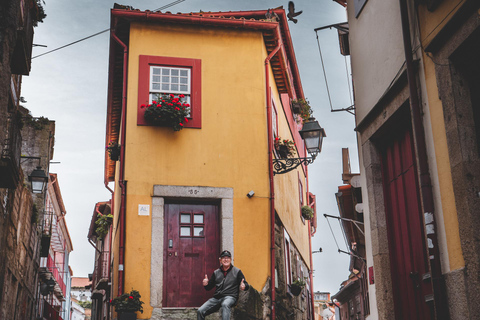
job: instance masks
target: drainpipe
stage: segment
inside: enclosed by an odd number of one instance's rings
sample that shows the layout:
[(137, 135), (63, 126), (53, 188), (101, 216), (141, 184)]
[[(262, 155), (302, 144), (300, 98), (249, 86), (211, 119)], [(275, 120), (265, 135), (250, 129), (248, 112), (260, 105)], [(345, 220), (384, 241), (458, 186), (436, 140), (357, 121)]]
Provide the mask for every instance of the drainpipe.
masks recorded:
[[(314, 298), (313, 277), (313, 260), (312, 247), (312, 243), (311, 239), (313, 235), (312, 232), (312, 227), (311, 220), (308, 220), (308, 226), (309, 248), (310, 268), (309, 273), (310, 285), (311, 305), (312, 309), (312, 313), (313, 315), (315, 311), (314, 304)], [(306, 182), (306, 193), (307, 203), (310, 207), (311, 206), (309, 194), (308, 172), (308, 168), (309, 167), (305, 166)], [(315, 217), (316, 219), (316, 214)]]
[(122, 100), (122, 106), (121, 131), (120, 135), (121, 137), (120, 171), (119, 178), (119, 185), (121, 189), (121, 200), (119, 214), (119, 227), (120, 231), (119, 233), (120, 237), (119, 242), (119, 259), (118, 282), (118, 294), (121, 295), (124, 291), (124, 266), (125, 244), (125, 226), (126, 204), (126, 181), (124, 181), (124, 161), (125, 157), (126, 117), (126, 97), (127, 81), (128, 47), (115, 35), (115, 28), (113, 28), (111, 35), (114, 40), (124, 49), (123, 55), (123, 77)]
[(283, 44), (279, 28), (277, 25), (276, 34), (278, 39), (277, 45), (265, 60), (266, 93), (267, 101), (267, 111), (268, 151), (269, 173), (270, 192), (270, 196), (271, 240), (271, 312), (271, 320), (275, 320), (275, 248), (275, 206), (273, 170), (273, 164), (272, 160), (273, 152), (272, 119), (272, 111), (269, 78), (269, 63), (275, 54), (279, 51)]
[[(416, 151), (419, 167), (419, 176), (424, 215), (424, 224), (429, 221), (428, 225), (432, 226), (433, 230), (437, 230), (434, 212), (434, 205), (432, 188), (427, 157), (425, 135), (419, 101), (415, 73), (413, 65), (413, 57), (411, 44), (409, 20), (408, 9), (406, 0), (399, 0), (400, 7), (403, 37), (409, 91), (410, 99), (411, 115), (415, 140)], [(430, 259), (430, 269), (432, 273), (431, 277), (433, 286), (434, 299), (433, 302), (435, 307), (436, 319), (441, 319), (448, 314), (446, 299), (445, 299), (439, 254), (438, 243), (436, 233), (427, 233), (425, 237), (433, 243), (433, 248), (427, 248)]]

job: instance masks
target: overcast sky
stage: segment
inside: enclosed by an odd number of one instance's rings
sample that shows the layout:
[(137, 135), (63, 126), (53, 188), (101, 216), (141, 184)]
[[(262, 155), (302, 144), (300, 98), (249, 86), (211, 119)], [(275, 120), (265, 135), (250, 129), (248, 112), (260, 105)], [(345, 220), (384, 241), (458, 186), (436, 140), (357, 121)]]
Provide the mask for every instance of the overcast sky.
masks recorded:
[[(54, 161), (61, 163), (51, 165), (50, 171), (57, 174), (67, 212), (66, 219), (74, 249), (69, 258), (74, 276), (81, 277), (93, 272), (94, 261), (94, 250), (87, 240), (87, 234), (95, 203), (110, 199), (110, 194), (103, 184), (104, 168), (109, 32), (97, 36), (32, 60), (31, 75), (23, 78), (22, 96), (28, 101), (24, 104), (36, 117), (43, 116), (56, 121)], [(314, 115), (327, 133), (322, 152), (313, 164), (309, 166), (310, 191), (317, 196), (318, 230), (312, 240), (313, 250), (323, 249), (322, 253), (314, 254), (314, 290), (334, 293), (338, 291), (341, 282), (348, 277), (349, 256), (339, 252), (323, 214), (338, 215), (335, 194), (342, 183), (341, 176), (342, 171), (341, 148), (349, 147), (353, 173), (358, 171), (358, 165), (353, 115), (346, 112), (331, 112), (314, 28), (346, 21), (346, 12), (344, 8), (331, 0), (296, 0), (295, 5), (297, 11), (303, 10), (297, 24), (289, 23), (304, 92), (314, 110)], [(33, 57), (109, 28), (110, 24), (110, 11), (114, 2), (93, 0), (46, 0), (45, 9), (47, 17), (35, 30), (34, 44), (43, 45), (48, 47), (33, 47)], [(339, 52), (338, 37), (335, 29), (318, 32), (333, 109), (345, 108), (351, 105), (345, 59)], [(265, 0), (186, 0), (171, 7), (167, 11), (178, 12), (257, 10), (287, 6), (289, 1)], [(155, 10), (174, 1), (131, 0), (119, 3), (143, 10)], [(330, 221), (341, 250), (347, 250), (337, 221)]]

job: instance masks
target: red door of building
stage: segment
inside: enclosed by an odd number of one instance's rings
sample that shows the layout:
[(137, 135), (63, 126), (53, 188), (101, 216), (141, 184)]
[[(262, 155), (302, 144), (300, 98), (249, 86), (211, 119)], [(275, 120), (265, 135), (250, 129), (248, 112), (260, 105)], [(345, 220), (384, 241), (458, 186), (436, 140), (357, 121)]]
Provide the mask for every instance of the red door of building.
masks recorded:
[(392, 285), (394, 298), (396, 319), (421, 320), (431, 319), (430, 308), (427, 302), (432, 293), (431, 278), (429, 278), (428, 259), (425, 243), (422, 212), (421, 208), (414, 150), (411, 132), (407, 125), (402, 131), (387, 141), (382, 149), (382, 166), (388, 239), (389, 243)]
[(163, 306), (168, 307), (199, 307), (209, 298), (213, 295), (213, 291), (208, 292), (203, 288), (202, 281), (207, 273), (209, 278), (211, 274), (219, 265), (218, 257), (220, 250), (220, 235), (218, 209), (217, 205), (207, 204), (165, 204), (165, 222), (164, 289), (164, 297)]

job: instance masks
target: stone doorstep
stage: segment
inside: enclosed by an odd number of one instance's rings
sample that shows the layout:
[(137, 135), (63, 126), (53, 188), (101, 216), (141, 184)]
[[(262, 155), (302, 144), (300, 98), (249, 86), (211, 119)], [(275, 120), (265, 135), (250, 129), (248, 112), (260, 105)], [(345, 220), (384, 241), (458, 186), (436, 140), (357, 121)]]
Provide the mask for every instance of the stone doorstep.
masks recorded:
[[(155, 308), (150, 319), (151, 320), (197, 320), (197, 312), (198, 308), (190, 307), (179, 308), (171, 307), (166, 307), (164, 308)], [(206, 317), (206, 320), (220, 319), (220, 311)], [(231, 319), (233, 320), (233, 316)]]

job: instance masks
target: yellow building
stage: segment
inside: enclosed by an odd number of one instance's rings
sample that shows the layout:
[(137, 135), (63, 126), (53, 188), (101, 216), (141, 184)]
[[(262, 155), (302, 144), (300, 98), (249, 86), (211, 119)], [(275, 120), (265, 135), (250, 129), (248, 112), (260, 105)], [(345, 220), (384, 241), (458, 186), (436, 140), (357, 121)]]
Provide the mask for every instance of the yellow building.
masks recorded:
[[(296, 312), (304, 319), (311, 319), (313, 305), (311, 279), (310, 221), (301, 216), (302, 205), (314, 205), (309, 199), (306, 167), (302, 165), (285, 174), (274, 174), (273, 160), (279, 158), (274, 141), (286, 139), (294, 141), (297, 157), (306, 157), (304, 142), (299, 133), (301, 119), (292, 109), (292, 100), (304, 98), (284, 9), (254, 11), (177, 14), (143, 11), (116, 5), (111, 14), (112, 35), (110, 45), (109, 87), (106, 138), (111, 151), (120, 150), (118, 162), (106, 155), (105, 184), (114, 181), (113, 200), (113, 260), (111, 298), (133, 289), (139, 291), (145, 304), (142, 319), (158, 319), (180, 311), (188, 318), (213, 293), (203, 290), (202, 279), (218, 267), (218, 254), (225, 249), (232, 252), (234, 265), (240, 268), (254, 290), (247, 290), (248, 300), (238, 303), (235, 312), (261, 316), (265, 307), (273, 320), (276, 314)], [(170, 103), (178, 106), (172, 127), (151, 115), (157, 112), (165, 112)], [(298, 278), (307, 281), (302, 293), (306, 299), (296, 299), (290, 292), (291, 284)], [(251, 307), (252, 300), (262, 305), (260, 309)], [(263, 306), (264, 295), (269, 297)]]

